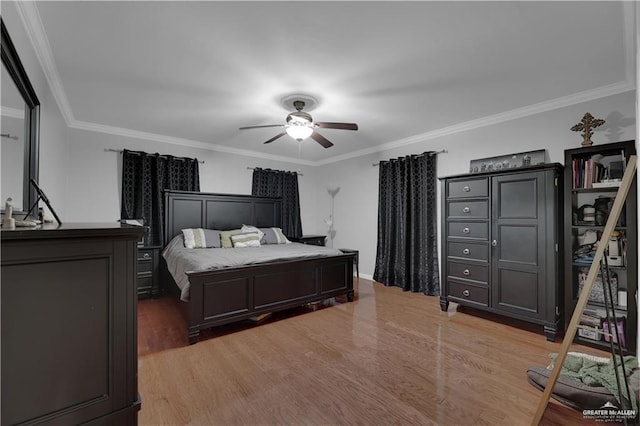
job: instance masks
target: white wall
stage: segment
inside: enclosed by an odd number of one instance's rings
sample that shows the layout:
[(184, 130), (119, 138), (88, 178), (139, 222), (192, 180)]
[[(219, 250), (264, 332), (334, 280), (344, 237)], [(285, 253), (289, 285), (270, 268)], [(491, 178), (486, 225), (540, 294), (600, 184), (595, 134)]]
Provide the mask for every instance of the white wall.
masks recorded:
[(122, 155), (114, 152), (106, 152), (105, 149), (129, 149), (161, 154), (197, 158), (205, 163), (199, 165), (201, 191), (208, 192), (242, 194), (250, 194), (252, 185), (252, 171), (246, 167), (259, 167), (293, 171), (299, 170), (303, 174), (298, 178), (301, 203), (301, 216), (304, 233), (314, 233), (318, 222), (316, 211), (315, 183), (317, 172), (316, 168), (277, 161), (256, 158), (182, 146), (82, 130), (72, 129), (67, 146), (68, 157), (64, 167), (67, 178), (64, 196), (65, 212), (61, 217), (68, 221), (114, 221), (120, 217)]
[[(470, 160), (531, 150), (546, 149), (551, 162), (564, 163), (564, 150), (579, 147), (582, 139), (578, 133), (568, 130), (572, 125), (578, 123), (585, 113), (589, 112), (596, 117), (607, 119), (607, 124), (596, 130), (592, 139), (596, 144), (634, 139), (636, 131), (635, 91), (629, 92), (485, 127), (479, 128), (370, 155), (327, 165), (320, 167), (317, 200), (322, 212), (324, 204), (331, 201), (325, 186), (329, 184), (340, 186), (340, 191), (336, 197), (334, 220), (336, 232), (334, 246), (360, 249), (360, 271), (366, 276), (371, 276), (374, 272), (377, 231), (378, 169), (371, 165), (376, 162), (404, 155), (421, 153), (425, 151), (447, 149), (449, 153), (438, 155), (438, 177), (467, 173)], [(323, 226), (321, 215), (318, 227)]]

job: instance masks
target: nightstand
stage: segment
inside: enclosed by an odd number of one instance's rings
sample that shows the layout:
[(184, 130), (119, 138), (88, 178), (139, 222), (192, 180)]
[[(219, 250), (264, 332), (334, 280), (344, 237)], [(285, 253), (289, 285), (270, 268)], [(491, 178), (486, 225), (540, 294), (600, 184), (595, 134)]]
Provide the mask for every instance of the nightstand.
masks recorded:
[(138, 298), (156, 297), (159, 293), (159, 257), (160, 247), (154, 246), (138, 246), (137, 263), (137, 290)]
[(288, 238), (293, 242), (297, 242), (305, 244), (321, 246), (325, 246), (325, 242), (326, 236), (324, 235), (304, 235), (301, 237)]
[(357, 278), (359, 279), (359, 251), (354, 249), (341, 248), (339, 249), (342, 253), (349, 254), (354, 254), (354, 263), (356, 267)]

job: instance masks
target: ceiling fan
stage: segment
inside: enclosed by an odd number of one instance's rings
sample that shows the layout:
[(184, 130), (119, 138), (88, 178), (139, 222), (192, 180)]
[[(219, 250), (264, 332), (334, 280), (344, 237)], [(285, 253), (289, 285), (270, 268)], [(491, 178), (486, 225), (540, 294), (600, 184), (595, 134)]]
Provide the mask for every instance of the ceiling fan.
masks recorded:
[(296, 140), (301, 141), (309, 137), (313, 139), (325, 148), (333, 147), (333, 143), (317, 132), (315, 128), (322, 128), (348, 130), (358, 130), (358, 125), (354, 123), (316, 122), (314, 122), (312, 117), (309, 113), (302, 111), (305, 106), (305, 101), (297, 100), (292, 103), (296, 110), (287, 115), (285, 124), (263, 125), (240, 127), (239, 130), (274, 127), (284, 127), (285, 131), (264, 142), (266, 144), (273, 142), (286, 134), (288, 134)]

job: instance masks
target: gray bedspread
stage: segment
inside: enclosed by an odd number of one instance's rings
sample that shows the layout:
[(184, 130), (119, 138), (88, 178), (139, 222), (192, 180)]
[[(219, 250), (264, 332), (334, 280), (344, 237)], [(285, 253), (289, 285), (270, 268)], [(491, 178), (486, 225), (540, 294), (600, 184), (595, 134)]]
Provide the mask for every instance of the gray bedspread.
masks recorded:
[(189, 282), (186, 273), (207, 271), (231, 267), (280, 261), (333, 256), (343, 254), (337, 249), (297, 243), (285, 244), (271, 244), (258, 247), (236, 248), (220, 248), (190, 249), (184, 248), (183, 235), (178, 235), (167, 245), (162, 254), (167, 264), (168, 269), (181, 291), (181, 300), (189, 301)]

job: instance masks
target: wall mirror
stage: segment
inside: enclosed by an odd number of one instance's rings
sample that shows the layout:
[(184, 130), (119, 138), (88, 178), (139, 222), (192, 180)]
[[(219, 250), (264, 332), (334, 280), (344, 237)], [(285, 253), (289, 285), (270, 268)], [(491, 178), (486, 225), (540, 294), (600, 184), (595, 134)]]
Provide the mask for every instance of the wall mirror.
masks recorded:
[[(20, 212), (27, 212), (37, 199), (37, 193), (30, 183), (30, 179), (38, 180), (39, 118), (39, 112), (40, 104), (2, 19), (0, 17), (1, 35), (1, 49), (2, 67), (0, 84), (1, 84), (1, 155), (1, 184), (0, 201), (3, 210), (7, 198), (12, 197), (14, 205), (14, 211), (18, 217)], [(34, 215), (37, 216), (37, 208)]]

